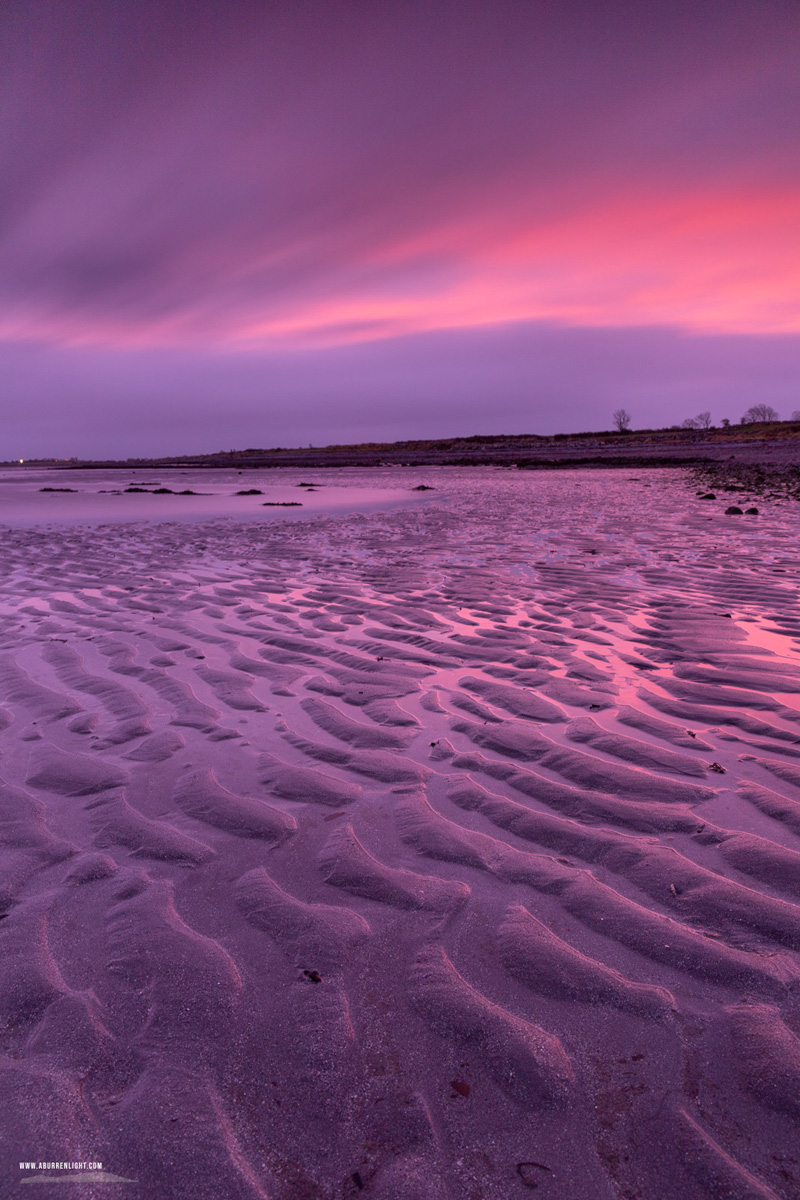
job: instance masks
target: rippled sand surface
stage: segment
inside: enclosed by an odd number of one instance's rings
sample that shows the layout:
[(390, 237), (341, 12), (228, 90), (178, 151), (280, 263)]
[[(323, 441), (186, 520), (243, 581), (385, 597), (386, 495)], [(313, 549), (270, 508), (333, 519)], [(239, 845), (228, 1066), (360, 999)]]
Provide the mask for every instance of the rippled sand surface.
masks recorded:
[[(787, 503), (758, 500), (759, 516), (724, 516), (730, 497), (703, 501), (681, 471), (524, 472), (449, 469), (325, 474), (326, 483), (392, 490), (388, 508), (278, 520), (207, 519), (5, 526), (0, 604), (0, 901), (2, 1195), (29, 1196), (18, 1162), (101, 1162), (106, 1176), (37, 1183), (33, 1194), (229, 1200), (510, 1200), (536, 1193), (537, 1200), (792, 1200), (800, 1194), (800, 616), (797, 591), (800, 511)], [(414, 505), (390, 506), (419, 482), (435, 487)]]

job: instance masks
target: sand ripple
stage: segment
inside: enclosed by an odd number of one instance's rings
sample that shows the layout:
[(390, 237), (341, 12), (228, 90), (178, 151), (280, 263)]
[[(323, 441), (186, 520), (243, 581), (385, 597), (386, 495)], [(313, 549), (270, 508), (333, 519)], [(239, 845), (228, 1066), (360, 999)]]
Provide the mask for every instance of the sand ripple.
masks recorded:
[(712, 513), (678, 472), (479, 472), (439, 470), (434, 493), (415, 509), (286, 522), (5, 530), (6, 582), (0, 585), (0, 1068), (11, 1159), (99, 1160), (146, 1200), (349, 1200), (508, 1200), (534, 1191), (545, 1200), (699, 1200), (708, 1196), (784, 1200), (800, 1195), (800, 608), (796, 596), (798, 515), (769, 501), (746, 527)]

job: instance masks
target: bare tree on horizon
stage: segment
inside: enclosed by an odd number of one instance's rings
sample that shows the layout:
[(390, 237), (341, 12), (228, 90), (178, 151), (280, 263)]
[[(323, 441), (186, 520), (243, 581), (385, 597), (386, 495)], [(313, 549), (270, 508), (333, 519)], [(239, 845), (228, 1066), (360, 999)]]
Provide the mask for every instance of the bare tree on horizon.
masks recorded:
[(684, 420), (681, 427), (687, 429), (693, 429), (706, 430), (711, 428), (711, 415), (709, 411), (706, 411), (693, 418), (691, 417)]
[(762, 403), (751, 406), (743, 415), (740, 424), (746, 424), (776, 421), (780, 419), (779, 414), (772, 406)]
[(632, 418), (630, 413), (622, 407), (612, 414), (612, 418), (615, 426), (620, 433), (629, 431)]

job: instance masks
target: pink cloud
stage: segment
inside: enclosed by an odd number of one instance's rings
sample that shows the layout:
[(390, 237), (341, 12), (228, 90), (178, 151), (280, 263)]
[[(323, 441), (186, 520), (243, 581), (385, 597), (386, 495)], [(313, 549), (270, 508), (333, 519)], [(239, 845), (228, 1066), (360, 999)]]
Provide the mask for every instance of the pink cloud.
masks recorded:
[(78, 5), (52, 23), (36, 3), (20, 19), (34, 52), (35, 70), (7, 49), (10, 89), (19, 119), (15, 145), (26, 169), (6, 174), (5, 233), (0, 236), (0, 338), (87, 346), (217, 346), (224, 350), (337, 345), (420, 332), (540, 321), (593, 326), (667, 324), (698, 333), (784, 333), (800, 325), (800, 240), (796, 220), (800, 183), (793, 169), (795, 133), (785, 114), (796, 110), (798, 18), (783, 4), (515, 4), (393, 9), (355, 4), (322, 12), (304, 3), (272, 16), (245, 2), (214, 12), (200, 4), (191, 22), (179, 6), (129, 4), (99, 9), (90, 29)]

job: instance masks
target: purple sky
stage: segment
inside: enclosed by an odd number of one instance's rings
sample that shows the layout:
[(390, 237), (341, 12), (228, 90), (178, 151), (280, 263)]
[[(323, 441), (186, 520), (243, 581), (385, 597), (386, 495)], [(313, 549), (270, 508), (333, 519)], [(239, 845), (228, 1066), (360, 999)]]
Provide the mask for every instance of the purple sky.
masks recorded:
[(242, 447), (609, 427), (611, 411), (623, 403), (639, 426), (670, 424), (705, 409), (734, 421), (753, 402), (766, 400), (786, 416), (800, 407), (800, 7), (795, 0), (658, 0), (605, 3), (600, 0), (389, 0), (385, 3), (100, 0), (8, 0), (0, 12), (0, 212), (0, 368), (3, 380), (3, 458), (176, 453)]

